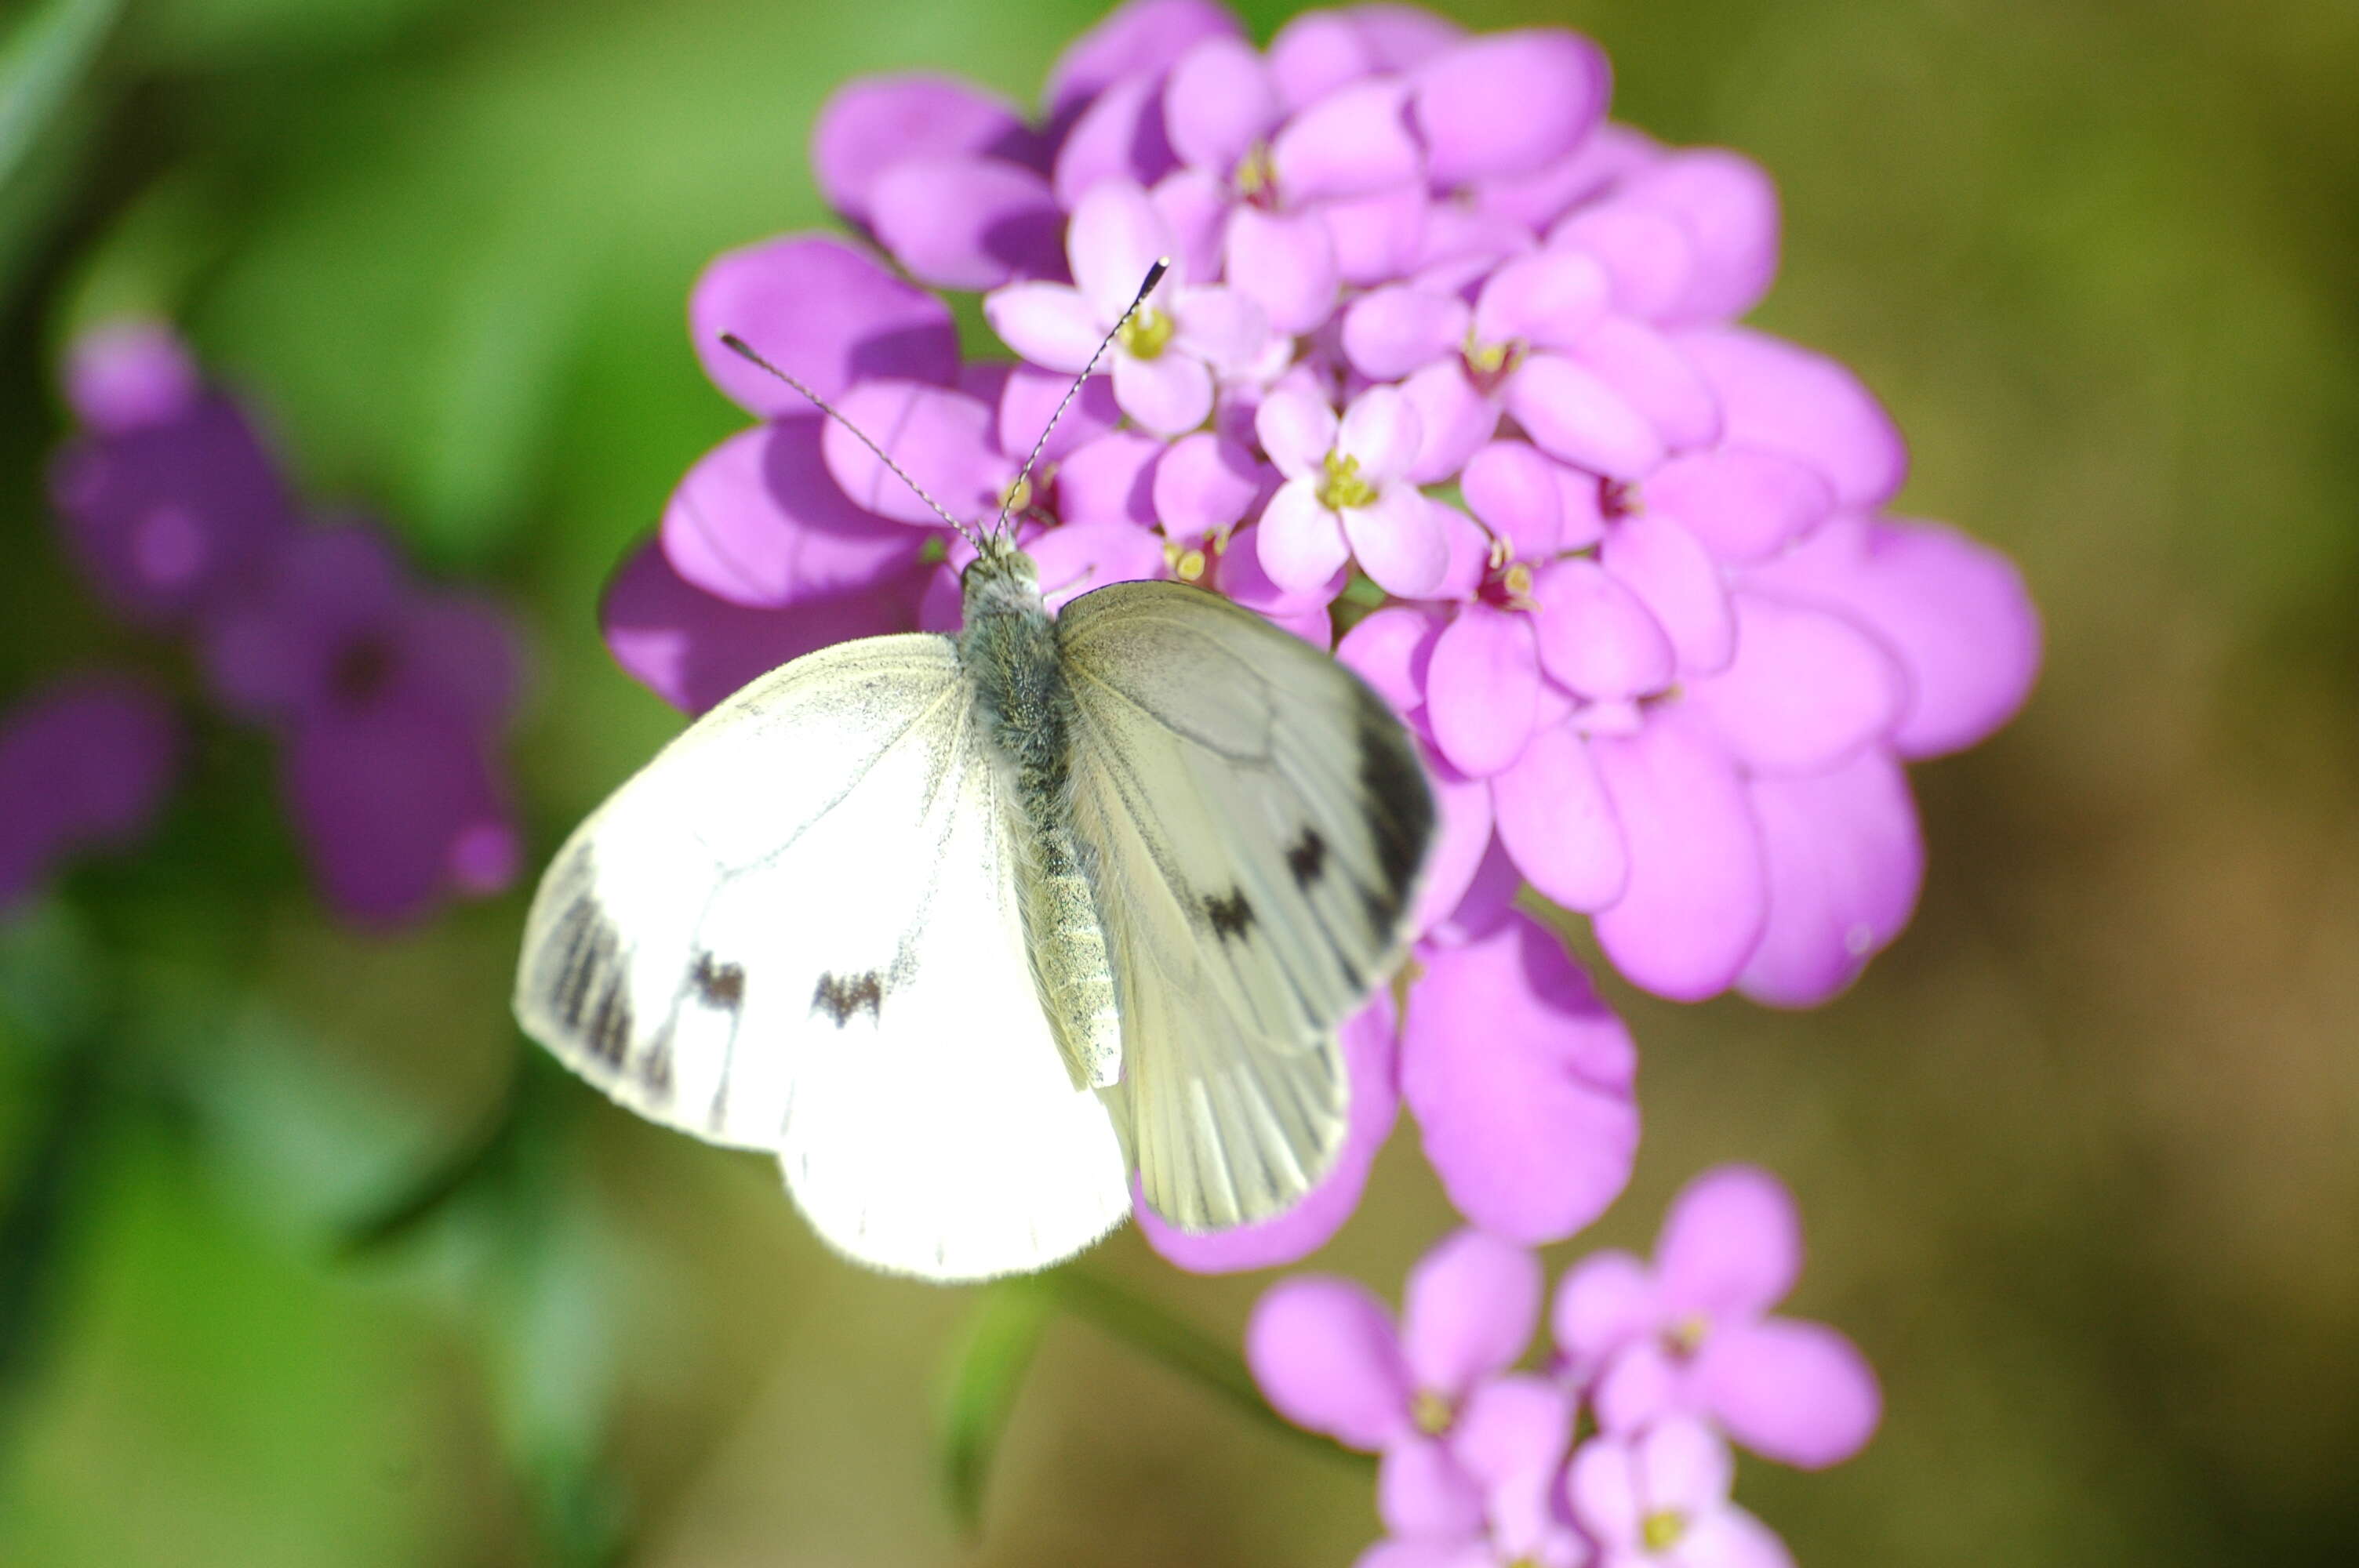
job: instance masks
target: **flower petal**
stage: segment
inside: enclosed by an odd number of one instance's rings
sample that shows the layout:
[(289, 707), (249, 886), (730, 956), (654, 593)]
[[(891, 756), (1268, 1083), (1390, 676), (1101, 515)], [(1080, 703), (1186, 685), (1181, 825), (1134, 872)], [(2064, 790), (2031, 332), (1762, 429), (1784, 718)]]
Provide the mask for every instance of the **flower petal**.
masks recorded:
[(1362, 568), (1376, 585), (1397, 597), (1414, 599), (1430, 597), (1439, 589), (1450, 568), (1451, 553), (1440, 514), (1446, 510), (1404, 481), (1386, 484), (1371, 505), (1343, 509), (1339, 515), (1344, 533)]
[(851, 638), (916, 630), (918, 600), (935, 572), (919, 565), (881, 583), (834, 598), (798, 602), (790, 611), (747, 609), (711, 596), (679, 578), (665, 557), (659, 542), (650, 541), (625, 559), (608, 584), (601, 608), (601, 625), (610, 650), (627, 673), (671, 704), (691, 714), (701, 713), (757, 676), (808, 652)]
[(1656, 1271), (1666, 1310), (1675, 1314), (1697, 1314), (1716, 1320), (1741, 1320), (1764, 1313), (1789, 1293), (1801, 1268), (1802, 1246), (1798, 1210), (1783, 1184), (1767, 1171), (1748, 1165), (1727, 1165), (1705, 1172), (1685, 1185), (1667, 1213), (1655, 1249)]
[(1725, 1443), (1701, 1422), (1675, 1416), (1659, 1423), (1633, 1440), (1642, 1485), (1650, 1509), (1677, 1510), (1693, 1520), (1716, 1511), (1726, 1502), (1734, 1477), (1734, 1458)]
[[(1114, 431), (1122, 419), (1108, 376), (1093, 375), (1066, 405), (1072, 380), (1071, 375), (1019, 364), (968, 367), (976, 385), (962, 377), (962, 387), (995, 404), (995, 439), (1003, 454), (1030, 453), (1046, 435), (1038, 455), (1040, 463), (1055, 464), (1078, 449)], [(991, 396), (975, 372), (1002, 371), (997, 396)], [(1062, 407), (1062, 416), (1050, 430), (1050, 421)]]
[[(1440, 948), (1458, 946), (1493, 935), (1515, 915), (1515, 902), (1523, 891), (1525, 880), (1495, 834), (1488, 841), (1461, 899), (1440, 918), (1423, 927), (1420, 941)], [(1438, 758), (1429, 757), (1429, 769), (1448, 765)]]
[(1908, 695), (1904, 673), (1880, 643), (1840, 616), (1752, 592), (1732, 595), (1737, 627), (1736, 654), (1725, 671), (1690, 683), (1687, 699), (1712, 725), (1736, 760), (1755, 774), (1820, 773), (1886, 737), (1898, 722)]
[(759, 416), (803, 415), (810, 408), (801, 395), (722, 345), (721, 334), (732, 333), (827, 399), (838, 398), (857, 378), (891, 377), (947, 385), (959, 366), (956, 331), (947, 304), (891, 273), (863, 250), (831, 235), (786, 235), (724, 253), (705, 266), (690, 295), (690, 314), (693, 347), (710, 379), (734, 402)]
[(1420, 932), (1450, 916), (1466, 895), (1485, 858), (1493, 839), (1492, 790), (1487, 782), (1467, 778), (1439, 754), (1429, 752), (1423, 759), (1438, 810), (1438, 827), (1428, 852), (1424, 873), (1411, 921), (1411, 930)]
[(1675, 1000), (1696, 1001), (1731, 985), (1759, 941), (1767, 918), (1767, 876), (1759, 834), (1743, 783), (1723, 751), (1672, 709), (1657, 709), (1636, 735), (1594, 741), (1590, 747), (1629, 849), (1630, 878), (1620, 900), (1595, 916), (1596, 935), (1618, 969), (1636, 984)]
[(1698, 266), (1693, 236), (1672, 214), (1616, 198), (1574, 210), (1548, 233), (1548, 248), (1584, 254), (1603, 266), (1609, 279), (1609, 299), (1614, 309), (1642, 319), (1661, 322), (1675, 316)]
[(1197, 541), (1238, 524), (1259, 494), (1260, 481), (1252, 454), (1241, 445), (1208, 430), (1185, 436), (1166, 449), (1156, 463), (1152, 483), (1153, 510), (1166, 537), (1176, 543)]
[(1430, 178), (1437, 187), (1451, 187), (1482, 177), (1530, 172), (1568, 153), (1602, 120), (1612, 78), (1604, 53), (1584, 37), (1559, 29), (1530, 29), (1484, 35), (1467, 40), (1425, 65), (1417, 75), (1410, 114), (1426, 146)]
[(845, 423), (864, 433), (952, 516), (971, 524), (995, 515), (1015, 465), (1000, 452), (995, 438), (995, 409), (962, 392), (909, 382), (868, 379), (853, 386), (837, 402), (844, 420), (822, 420), (820, 444), (828, 473), (854, 505), (903, 523), (940, 528), (943, 519)]
[(1274, 583), (1291, 593), (1311, 594), (1342, 569), (1349, 559), (1349, 548), (1337, 514), (1319, 503), (1314, 482), (1307, 478), (1288, 481), (1269, 502), (1258, 522), (1257, 546), (1260, 563)]
[(1268, 66), (1285, 108), (1293, 112), (1326, 96), (1342, 86), (1383, 70), (1362, 26), (1349, 14), (1330, 9), (1299, 13), (1281, 26), (1272, 38), (1268, 51)]
[(1434, 1439), (1419, 1436), (1386, 1446), (1380, 1461), (1377, 1481), (1377, 1509), (1386, 1528), (1397, 1536), (1413, 1539), (1454, 1540), (1480, 1532), (1485, 1518), (1481, 1487), (1457, 1463), (1447, 1446)]
[(938, 157), (904, 160), (884, 172), (871, 187), (871, 223), (878, 240), (916, 278), (940, 288), (987, 290), (1016, 279), (1060, 279), (1066, 274), (1062, 216), (1044, 176), (1000, 157)]
[(1242, 29), (1235, 16), (1216, 0), (1127, 0), (1065, 48), (1049, 71), (1043, 101), (1053, 115), (1061, 116), (1125, 77), (1159, 70), (1202, 38), (1238, 36)]
[(1306, 1274), (1282, 1281), (1264, 1294), (1255, 1306), (1245, 1331), (1245, 1357), (1266, 1398), (1288, 1421), (1355, 1448), (1371, 1451), (1410, 1431), (1410, 1382), (1387, 1311), (1365, 1287), (1352, 1280)]
[(1488, 1487), (1497, 1487), (1523, 1477), (1550, 1474), (1562, 1465), (1571, 1438), (1574, 1418), (1573, 1400), (1568, 1390), (1549, 1380), (1534, 1376), (1511, 1374), (1486, 1379), (1473, 1390), (1458, 1416), (1449, 1444), (1465, 1471)]
[(1651, 1273), (1642, 1260), (1626, 1250), (1610, 1249), (1590, 1254), (1568, 1270), (1558, 1286), (1551, 1307), (1550, 1326), (1556, 1344), (1571, 1362), (1576, 1376), (1585, 1376), (1612, 1352), (1654, 1331), (1661, 1318)]
[(1881, 1418), (1881, 1395), (1873, 1369), (1850, 1340), (1824, 1325), (1783, 1318), (1733, 1326), (1706, 1339), (1693, 1368), (1698, 1390), (1710, 1411), (1735, 1441), (1772, 1459), (1807, 1468), (1821, 1468), (1851, 1458), (1865, 1444)]
[(1607, 534), (1600, 557), (1606, 570), (1636, 594), (1671, 643), (1680, 670), (1692, 676), (1709, 675), (1727, 667), (1735, 652), (1735, 612), (1717, 566), (1692, 535), (1670, 517), (1650, 511), (1624, 518)]
[(1870, 747), (1835, 769), (1805, 777), (1756, 779), (1750, 786), (1767, 851), (1769, 882), (1769, 916), (1763, 938), (1737, 983), (1745, 995), (1774, 1006), (1812, 1006), (1828, 1000), (1854, 979), (1872, 956), (1897, 935), (1913, 910), (1924, 873), (1924, 849), (1905, 772), (1884, 749)]
[(1138, 1197), (1134, 1215), (1148, 1244), (1177, 1266), (1196, 1273), (1221, 1273), (1271, 1268), (1298, 1261), (1321, 1248), (1356, 1210), (1375, 1155), (1388, 1138), (1397, 1117), (1398, 1096), (1396, 1085), (1397, 1031), (1390, 999), (1381, 994), (1343, 1023), (1338, 1032), (1349, 1081), (1348, 1123), (1342, 1150), (1326, 1175), (1292, 1206), (1268, 1220), (1221, 1231), (1186, 1233), (1168, 1224)]
[(1543, 1285), (1539, 1260), (1525, 1249), (1478, 1230), (1462, 1229), (1440, 1243), (1411, 1270), (1406, 1283), (1400, 1332), (1404, 1359), (1418, 1388), (1458, 1401), (1473, 1390), (1478, 1380), (1504, 1370), (1520, 1357), (1538, 1322)]
[(182, 749), (181, 728), (167, 700), (139, 679), (84, 672), (57, 681), (15, 701), (0, 717), (0, 916), (34, 893), (65, 857), (93, 847), (127, 847), (144, 836), (168, 793)]
[(1493, 779), (1494, 803), (1501, 842), (1536, 890), (1564, 908), (1591, 913), (1612, 906), (1622, 895), (1628, 882), (1629, 860), (1620, 826), (1591, 755), (1589, 744), (1568, 724), (1538, 727), (1516, 762)]
[(1260, 55), (1246, 41), (1232, 37), (1217, 37), (1200, 41), (1176, 60), (1165, 93), (1166, 124), (1171, 146), (1182, 162), (1225, 177), (1240, 158), (1276, 124), (1282, 114), (1275, 83)]
[[(1259, 524), (1247, 524), (1234, 532), (1221, 553), (1215, 575), (1215, 587), (1226, 596), (1325, 647), (1333, 638), (1327, 610), (1347, 584), (1349, 575), (1340, 564), (1328, 579), (1303, 591), (1286, 589), (1270, 578), (1260, 558)], [(1305, 630), (1305, 621), (1316, 621), (1320, 629)]]
[(1781, 1540), (1756, 1517), (1731, 1504), (1695, 1520), (1682, 1540), (1681, 1563), (1695, 1568), (1795, 1568), (1794, 1560)]
[(1359, 460), (1363, 476), (1373, 481), (1384, 481), (1406, 472), (1421, 446), (1422, 434), (1415, 408), (1396, 386), (1376, 385), (1353, 399), (1342, 419), (1335, 445), (1338, 451)]
[(1468, 507), (1505, 546), (1510, 558), (1544, 559), (1560, 549), (1564, 528), (1564, 509), (1557, 475), (1558, 465), (1524, 441), (1498, 440), (1486, 443), (1467, 459), (1459, 481)]
[(1200, 287), (1176, 290), (1169, 305), (1174, 322), (1173, 349), (1204, 361), (1223, 375), (1245, 374), (1255, 368), (1271, 337), (1267, 318), (1253, 298), (1239, 290), (1223, 287)]
[(1117, 81), (1083, 110), (1059, 144), (1050, 181), (1060, 205), (1071, 212), (1100, 185), (1108, 182), (1154, 186), (1181, 166), (1167, 137), (1163, 92), (1165, 84), (1158, 61), (1156, 70)]
[(1334, 245), (1339, 274), (1347, 285), (1372, 286), (1398, 280), (1419, 255), (1430, 205), (1422, 185), (1410, 184), (1357, 198), (1334, 198), (1316, 203), (1315, 211), (1326, 225)]
[(1332, 239), (1317, 214), (1268, 212), (1248, 206), (1238, 206), (1229, 217), (1225, 243), (1225, 275), (1236, 291), (1261, 306), (1272, 330), (1289, 337), (1311, 330), (1332, 314), (1341, 278)]
[(1498, 427), (1498, 405), (1474, 389), (1456, 355), (1419, 369), (1400, 384), (1402, 392), (1417, 410), (1423, 443), (1408, 477), (1419, 484), (1438, 483), (1460, 472), (1472, 454), (1492, 438)]
[(1041, 156), (1038, 139), (1009, 104), (962, 80), (915, 73), (857, 78), (832, 94), (818, 114), (811, 135), (811, 158), (817, 183), (832, 207), (855, 222), (868, 222), (872, 188), (886, 171), (908, 159), (973, 154), (1032, 164)]
[(994, 290), (983, 301), (984, 318), (1000, 339), (1025, 359), (1049, 370), (1076, 375), (1089, 364), (1106, 331), (1081, 291), (1067, 285), (1021, 282)]
[(787, 419), (741, 431), (699, 460), (681, 481), (667, 505), (661, 525), (662, 548), (671, 566), (686, 582), (735, 604), (767, 609), (864, 589), (910, 565), (926, 544), (926, 535), (854, 506), (830, 475), (821, 456), (821, 417)]
[(1214, 393), (1212, 373), (1203, 362), (1178, 352), (1166, 352), (1147, 361), (1125, 352), (1114, 353), (1112, 376), (1115, 399), (1125, 413), (1143, 428), (1158, 436), (1175, 437), (1201, 427), (1212, 413)]
[(133, 318), (109, 321), (78, 334), (70, 346), (61, 375), (63, 395), (82, 427), (99, 434), (119, 436), (137, 429), (166, 425), (192, 414), (204, 392), (202, 376), (187, 344), (170, 326), (157, 320)]
[(1370, 195), (1416, 184), (1422, 174), (1421, 157), (1405, 120), (1405, 87), (1396, 80), (1372, 79), (1346, 85), (1298, 113), (1272, 140), (1271, 160), (1280, 193), (1288, 204)]
[(1721, 431), (1718, 403), (1709, 384), (1669, 339), (1633, 317), (1609, 312), (1593, 324), (1573, 349), (1573, 357), (1599, 375), (1655, 428), (1667, 447), (1677, 451), (1705, 447), (1716, 441)]
[(1507, 769), (1526, 749), (1537, 717), (1539, 678), (1537, 651), (1528, 617), (1478, 602), (1465, 606), (1434, 645), (1426, 689), (1429, 719), (1441, 752), (1471, 777), (1488, 777)]
[(1388, 285), (1361, 296), (1347, 308), (1343, 321), (1343, 345), (1354, 368), (1372, 378), (1401, 377), (1457, 351), (1463, 342), (1472, 319), (1467, 305), (1456, 297), (1406, 285)]
[(1474, 306), (1473, 330), (1477, 341), (1493, 344), (1519, 341), (1542, 349), (1568, 349), (1582, 341), (1599, 321), (1606, 308), (1608, 283), (1604, 272), (1594, 261), (1574, 251), (1549, 251), (1513, 259), (1501, 266), (1484, 286)]
[(1492, 935), (1456, 948), (1424, 948), (1427, 973), (1414, 991), (1402, 1038), (1401, 1092), (1418, 1119), (1427, 1157), (1460, 1213), (1499, 1236), (1534, 1246), (1570, 1236), (1599, 1216), (1625, 1185), (1636, 1148), (1639, 1123), (1632, 1090), (1636, 1055), (1630, 1037), (1550, 933), (1518, 913)]
[(1890, 416), (1851, 371), (1835, 361), (1773, 337), (1740, 327), (1696, 329), (1679, 335), (1678, 342), (1716, 392), (1722, 406), (1724, 438), (1728, 443), (1788, 453), (1810, 463), (1829, 481), (1840, 503), (1866, 509), (1883, 504), (1897, 491), (1907, 470), (1907, 449)]
[(1100, 180), (1073, 206), (1067, 243), (1074, 280), (1090, 306), (1100, 332), (1112, 328), (1129, 307), (1156, 261), (1172, 257), (1177, 248), (1169, 226), (1143, 186), (1135, 180), (1115, 178)]
[(1052, 615), (1080, 594), (1116, 582), (1166, 579), (1170, 576), (1159, 537), (1147, 530), (1121, 521), (1069, 524), (1045, 530), (1025, 546), (1038, 568), (1044, 601)]
[(1128, 523), (1142, 528), (1152, 527), (1156, 520), (1153, 494), (1154, 467), (1167, 449), (1164, 443), (1134, 430), (1115, 430), (1073, 450), (1057, 468), (1055, 484), (1057, 513), (1067, 525), (1095, 523)]
[(1282, 386), (1263, 399), (1256, 412), (1255, 428), (1262, 448), (1281, 473), (1294, 481), (1320, 476), (1325, 458), (1335, 447), (1341, 426), (1337, 416), (1326, 403), (1308, 392)]
[(1642, 1519), (1647, 1506), (1641, 1495), (1636, 1457), (1627, 1443), (1613, 1436), (1599, 1436), (1582, 1444), (1573, 1454), (1567, 1478), (1567, 1493), (1575, 1519), (1606, 1552), (1605, 1563), (1616, 1565), (1645, 1561), (1637, 1555)]
[(1676, 518), (1720, 559), (1735, 563), (1757, 560), (1772, 555), (1823, 523), (1835, 504), (1832, 489), (1818, 470), (1794, 457), (1765, 450), (1724, 446), (1672, 459), (1648, 477), (1645, 488), (1647, 507)]
[(1506, 406), (1539, 447), (1574, 465), (1614, 479), (1637, 479), (1658, 465), (1665, 455), (1661, 436), (1619, 394), (1593, 372), (1562, 355), (1538, 352), (1526, 361), (1506, 381)]
[(1775, 184), (1757, 163), (1720, 147), (1677, 151), (1630, 175), (1616, 196), (1674, 214), (1691, 236), (1694, 265), (1671, 315), (1680, 320), (1732, 319), (1749, 311), (1767, 293), (1779, 264), (1779, 213)]
[(1423, 707), (1432, 650), (1449, 621), (1441, 612), (1423, 607), (1397, 605), (1380, 608), (1353, 626), (1342, 639), (1335, 655), (1384, 697), (1403, 718)]
[(1625, 585), (1590, 558), (1568, 557), (1550, 562), (1534, 577), (1530, 596), (1539, 608), (1534, 618), (1539, 656), (1549, 676), (1576, 694), (1603, 700), (1617, 700), (1663, 691), (1674, 676), (1674, 659), (1670, 643), (1647, 608)]

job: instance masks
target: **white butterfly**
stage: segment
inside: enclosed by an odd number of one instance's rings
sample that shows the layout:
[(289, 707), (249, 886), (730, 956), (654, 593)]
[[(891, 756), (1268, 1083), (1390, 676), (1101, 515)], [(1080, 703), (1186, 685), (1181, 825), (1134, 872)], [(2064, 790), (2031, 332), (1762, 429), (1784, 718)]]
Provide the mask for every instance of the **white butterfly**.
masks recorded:
[(1082, 595), (1051, 618), (1030, 561), (1004, 527), (984, 536), (963, 579), (963, 631), (850, 641), (797, 659), (745, 687), (679, 737), (576, 830), (544, 876), (527, 925), (515, 1007), (525, 1030), (622, 1105), (709, 1141), (777, 1152), (793, 1198), (825, 1241), (860, 1263), (936, 1280), (969, 1280), (1043, 1268), (1091, 1244), (1130, 1211), (1132, 1170), (1157, 1213), (1191, 1231), (1236, 1227), (1280, 1213), (1327, 1173), (1343, 1141), (1347, 1089), (1335, 1033), (1397, 963), (1435, 816), (1412, 741), (1382, 699), (1330, 656), (1223, 598), (1170, 581), (1124, 582)]

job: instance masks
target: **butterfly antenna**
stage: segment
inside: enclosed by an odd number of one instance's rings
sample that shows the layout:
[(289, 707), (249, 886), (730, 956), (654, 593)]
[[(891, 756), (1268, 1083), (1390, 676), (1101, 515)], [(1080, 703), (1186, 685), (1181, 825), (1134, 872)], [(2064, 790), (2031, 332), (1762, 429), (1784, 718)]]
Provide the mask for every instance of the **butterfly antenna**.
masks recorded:
[(1004, 531), (1016, 497), (1022, 492), (1053, 430), (1091, 375), (1108, 347), (1121, 334), (1169, 269), (1169, 258), (1158, 258), (1148, 270), (1135, 297), (1113, 328), (1108, 330), (1085, 366), (1066, 392), (1004, 497), (1000, 513), (994, 525), (994, 533)]
[(972, 528), (952, 515), (886, 453), (883, 449), (823, 397), (798, 378), (776, 367), (734, 333), (723, 332), (719, 340), (723, 345), (793, 389), (827, 416), (835, 420), (865, 446), (902, 482), (966, 541), (979, 548), (981, 544)]

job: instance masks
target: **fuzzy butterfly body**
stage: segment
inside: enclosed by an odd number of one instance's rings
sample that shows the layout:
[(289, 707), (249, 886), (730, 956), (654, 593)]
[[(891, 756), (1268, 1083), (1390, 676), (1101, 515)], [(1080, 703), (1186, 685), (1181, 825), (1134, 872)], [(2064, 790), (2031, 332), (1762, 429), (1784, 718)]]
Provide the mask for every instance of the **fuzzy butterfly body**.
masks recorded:
[(1122, 583), (1080, 597), (1052, 620), (1020, 550), (993, 540), (966, 576), (964, 632), (871, 638), (822, 649), (758, 678), (690, 727), (578, 829), (548, 871), (528, 920), (515, 1001), (523, 1027), (590, 1081), (641, 1114), (716, 1142), (777, 1152), (792, 1195), (822, 1238), (853, 1259), (891, 1271), (956, 1281), (1041, 1268), (1089, 1245), (1129, 1212), (1132, 1172), (1158, 1213), (1191, 1230), (1244, 1225), (1280, 1212), (1321, 1179), (1340, 1148), (1348, 1094), (1334, 1032), (1393, 967), (1434, 819), (1410, 740), (1379, 697), (1330, 657), (1223, 599), (1170, 582)]

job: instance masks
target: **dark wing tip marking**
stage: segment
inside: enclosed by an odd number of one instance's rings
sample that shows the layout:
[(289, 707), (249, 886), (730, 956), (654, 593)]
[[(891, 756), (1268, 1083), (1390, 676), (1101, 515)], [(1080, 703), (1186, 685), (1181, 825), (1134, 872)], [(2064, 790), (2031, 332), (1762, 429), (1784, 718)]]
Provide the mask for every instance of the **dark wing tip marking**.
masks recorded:
[(559, 954), (544, 994), (551, 1011), (595, 1060), (618, 1072), (625, 1063), (632, 1033), (633, 1017), (620, 935), (593, 897), (584, 892), (568, 905), (557, 924), (555, 946)]
[(1324, 874), (1327, 844), (1314, 827), (1305, 825), (1298, 840), (1286, 852), (1288, 865), (1298, 888), (1307, 891), (1320, 881)]
[(1366, 796), (1383, 887), (1366, 892), (1370, 918), (1387, 930), (1396, 928), (1405, 914), (1409, 895), (1423, 865), (1435, 826), (1436, 809), (1430, 789), (1403, 726), (1379, 697), (1363, 687), (1358, 715), (1359, 779)]
[(880, 1019), (883, 987), (879, 974), (872, 970), (842, 980), (831, 973), (821, 973), (814, 991), (810, 1011), (826, 1012), (840, 1030), (847, 1025), (853, 1014), (864, 1009), (872, 1020)]
[(1214, 934), (1224, 940), (1231, 937), (1243, 938), (1255, 922), (1256, 914), (1241, 888), (1233, 888), (1227, 895), (1208, 895), (1204, 902), (1206, 916)]

